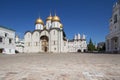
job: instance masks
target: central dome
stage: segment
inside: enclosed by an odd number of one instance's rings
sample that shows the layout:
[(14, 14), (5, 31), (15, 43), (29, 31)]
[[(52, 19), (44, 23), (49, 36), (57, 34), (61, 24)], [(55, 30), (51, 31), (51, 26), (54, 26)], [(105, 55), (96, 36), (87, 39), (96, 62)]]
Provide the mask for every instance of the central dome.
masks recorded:
[(60, 22), (60, 18), (59, 17), (55, 15), (52, 19), (52, 21), (56, 21)]
[(40, 24), (44, 25), (44, 21), (43, 23), (42, 19), (38, 18), (35, 23), (36, 24)]
[(47, 17), (46, 21), (52, 20), (53, 17), (50, 15), (51, 16)]

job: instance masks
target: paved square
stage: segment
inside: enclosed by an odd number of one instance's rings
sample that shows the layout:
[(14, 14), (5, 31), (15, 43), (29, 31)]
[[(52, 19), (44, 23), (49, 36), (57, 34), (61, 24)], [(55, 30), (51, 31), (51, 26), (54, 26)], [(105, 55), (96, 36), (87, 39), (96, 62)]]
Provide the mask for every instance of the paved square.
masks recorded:
[(120, 80), (120, 54), (90, 54), (86, 53), (82, 54), (78, 53), (66, 53), (62, 54), (44, 53), (43, 54), (39, 53), (33, 53), (31, 54), (22, 54), (10, 55), (6, 55), (0, 54), (0, 80)]

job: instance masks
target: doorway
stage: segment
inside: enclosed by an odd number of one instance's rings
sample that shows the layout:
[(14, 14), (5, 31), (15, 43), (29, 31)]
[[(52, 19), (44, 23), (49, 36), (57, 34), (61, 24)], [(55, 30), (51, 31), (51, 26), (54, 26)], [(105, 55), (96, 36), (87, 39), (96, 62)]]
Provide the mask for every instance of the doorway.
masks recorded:
[(46, 36), (41, 36), (40, 41), (41, 39), (41, 48), (43, 52), (48, 52), (48, 37)]
[(4, 52), (3, 51), (3, 49), (0, 49), (0, 53)]

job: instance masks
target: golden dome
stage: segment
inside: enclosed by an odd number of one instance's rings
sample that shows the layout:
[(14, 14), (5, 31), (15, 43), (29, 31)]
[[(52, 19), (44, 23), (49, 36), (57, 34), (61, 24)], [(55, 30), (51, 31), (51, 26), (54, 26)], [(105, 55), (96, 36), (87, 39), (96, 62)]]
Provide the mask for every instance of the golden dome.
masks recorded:
[(42, 19), (38, 18), (35, 23), (36, 24), (40, 24), (44, 25), (44, 21), (43, 23)]
[(59, 17), (55, 15), (52, 19), (52, 21), (56, 21), (60, 22), (60, 18)]
[(63, 26), (64, 25), (60, 24), (60, 28), (63, 28)]
[(51, 20), (52, 20), (52, 16), (48, 16), (50, 17), (47, 17), (46, 21)]

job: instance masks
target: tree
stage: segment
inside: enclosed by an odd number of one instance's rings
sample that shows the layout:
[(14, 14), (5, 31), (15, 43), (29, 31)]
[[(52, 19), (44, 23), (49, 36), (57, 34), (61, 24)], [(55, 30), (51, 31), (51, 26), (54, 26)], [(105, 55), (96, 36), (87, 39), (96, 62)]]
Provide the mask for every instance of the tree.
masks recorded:
[(87, 44), (88, 50), (89, 51), (94, 51), (95, 49), (95, 45), (93, 43), (91, 37), (88, 45)]

